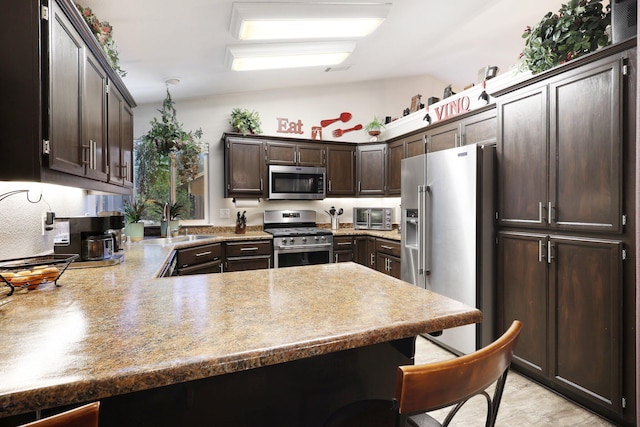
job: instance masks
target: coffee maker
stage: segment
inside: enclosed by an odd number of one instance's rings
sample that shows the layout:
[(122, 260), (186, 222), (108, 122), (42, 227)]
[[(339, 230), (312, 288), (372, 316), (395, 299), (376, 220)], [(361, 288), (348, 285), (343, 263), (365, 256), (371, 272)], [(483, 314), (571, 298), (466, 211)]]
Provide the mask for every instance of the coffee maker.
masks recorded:
[(123, 244), (123, 239), (125, 225), (124, 216), (123, 212), (115, 211), (103, 211), (98, 213), (98, 216), (104, 217), (108, 217), (109, 227), (107, 233), (111, 234), (113, 238), (113, 253), (124, 249)]
[(54, 239), (54, 253), (59, 254), (78, 254), (81, 258), (77, 261), (91, 261), (108, 259), (112, 257), (113, 253), (113, 237), (108, 231), (111, 226), (110, 217), (104, 216), (83, 216), (79, 217), (59, 217), (55, 218), (55, 223), (56, 235)]

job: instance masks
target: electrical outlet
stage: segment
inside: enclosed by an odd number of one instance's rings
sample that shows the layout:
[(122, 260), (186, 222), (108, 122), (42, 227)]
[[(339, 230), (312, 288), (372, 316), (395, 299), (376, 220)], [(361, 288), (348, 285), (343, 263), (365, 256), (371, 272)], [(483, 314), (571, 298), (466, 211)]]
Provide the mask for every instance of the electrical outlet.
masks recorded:
[(230, 209), (220, 209), (219, 214), (220, 219), (226, 219), (230, 218)]

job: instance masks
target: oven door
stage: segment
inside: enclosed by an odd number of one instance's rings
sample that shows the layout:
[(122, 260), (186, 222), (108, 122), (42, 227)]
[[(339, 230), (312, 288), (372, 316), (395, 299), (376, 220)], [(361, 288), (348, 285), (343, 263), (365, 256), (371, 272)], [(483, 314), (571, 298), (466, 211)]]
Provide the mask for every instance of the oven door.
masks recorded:
[(278, 200), (309, 200), (324, 199), (326, 194), (325, 189), (325, 183), (326, 169), (319, 167), (310, 167), (269, 165), (269, 199)]
[(286, 246), (274, 244), (274, 268), (322, 264), (331, 262), (333, 255), (332, 243), (325, 243), (321, 244), (297, 245)]

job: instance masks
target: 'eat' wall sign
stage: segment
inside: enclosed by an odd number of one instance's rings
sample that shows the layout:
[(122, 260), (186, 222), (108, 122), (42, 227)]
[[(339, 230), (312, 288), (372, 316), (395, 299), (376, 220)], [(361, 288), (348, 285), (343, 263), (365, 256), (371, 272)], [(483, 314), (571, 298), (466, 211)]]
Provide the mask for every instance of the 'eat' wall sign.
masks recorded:
[(302, 131), (303, 124), (299, 118), (295, 123), (286, 118), (277, 118), (278, 124), (276, 132), (278, 133), (297, 134), (303, 134), (303, 129)]

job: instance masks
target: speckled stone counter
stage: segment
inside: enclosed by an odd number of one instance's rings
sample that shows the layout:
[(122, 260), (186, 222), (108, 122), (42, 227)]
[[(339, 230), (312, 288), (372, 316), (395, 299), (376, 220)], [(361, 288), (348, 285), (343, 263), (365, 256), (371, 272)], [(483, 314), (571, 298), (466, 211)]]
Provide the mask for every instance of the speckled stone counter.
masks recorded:
[[(469, 323), (481, 321), (481, 313), (460, 303), (410, 285), (354, 263), (347, 263), (156, 279), (154, 276), (173, 248), (169, 246), (126, 244), (122, 264), (108, 267), (67, 270), (59, 280), (60, 288), (46, 283), (35, 290), (16, 293), (11, 302), (0, 307), (0, 329), (3, 333), (0, 354), (0, 417), (185, 382), (403, 338)], [(267, 233), (251, 232), (245, 235), (221, 236), (205, 242), (226, 238), (241, 239), (271, 238)], [(183, 243), (176, 246), (185, 247), (196, 243)]]

